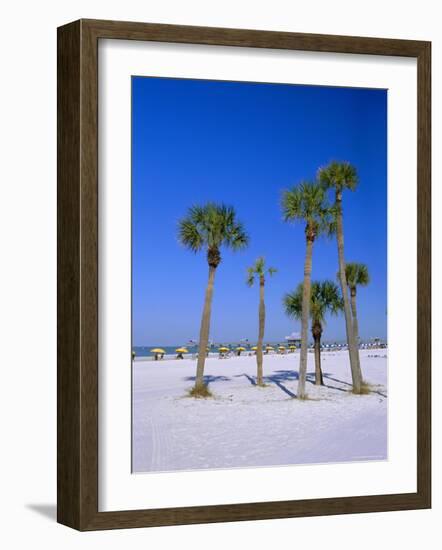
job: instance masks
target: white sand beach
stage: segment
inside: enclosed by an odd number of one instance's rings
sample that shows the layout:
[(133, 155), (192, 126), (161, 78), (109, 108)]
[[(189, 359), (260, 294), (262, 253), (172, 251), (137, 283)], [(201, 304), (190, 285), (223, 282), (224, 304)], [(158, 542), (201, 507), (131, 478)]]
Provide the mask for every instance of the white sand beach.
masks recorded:
[(308, 359), (308, 401), (296, 400), (299, 353), (283, 355), (264, 355), (265, 389), (255, 386), (256, 358), (247, 356), (226, 359), (210, 358), (206, 360), (205, 375), (214, 398), (198, 399), (187, 397), (187, 391), (194, 383), (196, 363), (195, 359), (152, 361), (133, 361), (133, 472), (144, 472), (265, 466), (293, 464), (376, 460), (387, 459), (387, 349), (361, 350), (361, 365), (364, 378), (371, 386), (371, 392), (366, 395), (351, 394), (351, 377), (347, 351), (322, 353), (322, 365), (325, 387), (314, 386), (314, 355), (310, 352)]

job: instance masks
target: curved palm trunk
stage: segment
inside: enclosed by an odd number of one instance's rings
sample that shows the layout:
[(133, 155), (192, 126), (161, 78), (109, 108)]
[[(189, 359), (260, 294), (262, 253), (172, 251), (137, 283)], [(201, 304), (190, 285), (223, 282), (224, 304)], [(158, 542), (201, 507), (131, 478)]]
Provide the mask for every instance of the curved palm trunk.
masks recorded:
[(204, 369), (209, 336), (211, 311), (215, 274), (216, 268), (212, 266), (209, 266), (209, 273), (208, 282), (205, 295), (205, 299), (201, 324), (199, 340), (198, 358), (197, 365), (195, 388), (202, 388), (204, 385)]
[(298, 386), (298, 398), (303, 399), (307, 398), (305, 389), (307, 368), (308, 338), (308, 324), (310, 309), (311, 279), (313, 239), (307, 238), (306, 256), (305, 258), (303, 287), (302, 308), (301, 333), (301, 343), (300, 360)]
[(361, 393), (362, 377), (359, 362), (359, 354), (357, 345), (354, 336), (349, 299), (345, 274), (344, 242), (342, 212), (342, 196), (340, 192), (336, 192), (336, 200), (337, 212), (336, 216), (337, 228), (337, 241), (338, 251), (339, 273), (339, 277), (342, 295), (344, 303), (344, 309), (347, 340), (349, 352), (353, 389), (355, 393)]
[(256, 355), (257, 361), (257, 385), (262, 387), (263, 383), (263, 342), (265, 327), (265, 313), (264, 290), (264, 277), (260, 276), (260, 292), (259, 315), (259, 331), (257, 347)]
[(323, 385), (323, 376), (321, 366), (321, 345), (322, 327), (319, 322), (314, 322), (312, 328), (312, 334), (314, 341), (315, 366), (315, 385)]

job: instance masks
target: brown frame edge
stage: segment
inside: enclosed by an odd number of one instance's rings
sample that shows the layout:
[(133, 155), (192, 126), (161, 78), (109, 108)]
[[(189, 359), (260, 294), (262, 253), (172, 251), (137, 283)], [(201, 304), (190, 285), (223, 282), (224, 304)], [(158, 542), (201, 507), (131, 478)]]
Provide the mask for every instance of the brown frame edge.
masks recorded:
[[(57, 521), (81, 531), (90, 530), (281, 518), (431, 508), (431, 117), (431, 42), (266, 31), (91, 20), (80, 20), (58, 28), (58, 93), (57, 228), (58, 235), (57, 316)], [(417, 489), (416, 493), (175, 508), (106, 512), (98, 512), (98, 165), (98, 129), (97, 122), (98, 100), (98, 42), (100, 38), (120, 39), (344, 53), (416, 57), (418, 66), (418, 199), (418, 385), (417, 389), (418, 425)]]

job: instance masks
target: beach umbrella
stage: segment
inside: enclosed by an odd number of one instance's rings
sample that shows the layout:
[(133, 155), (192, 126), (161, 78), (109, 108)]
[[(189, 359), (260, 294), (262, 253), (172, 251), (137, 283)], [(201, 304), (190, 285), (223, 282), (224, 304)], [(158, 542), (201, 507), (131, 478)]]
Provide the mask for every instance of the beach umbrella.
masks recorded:
[(257, 346), (253, 346), (251, 349), (252, 351), (256, 351), (257, 350)]
[(222, 353), (230, 351), (230, 349), (226, 347), (220, 347), (218, 351)]
[(266, 349), (270, 351), (270, 350), (274, 350), (274, 347), (273, 347), (269, 345), (265, 347), (267, 348)]
[(246, 348), (242, 346), (239, 346), (236, 348), (237, 354), (239, 357), (242, 351), (246, 351)]
[(149, 351), (152, 353), (154, 353), (155, 357), (155, 360), (158, 360), (159, 356), (158, 358), (159, 355), (164, 356), (165, 352), (166, 353), (164, 349), (160, 348), (154, 348)]
[(188, 350), (184, 347), (180, 347), (175, 350), (177, 354), (177, 359), (183, 359), (183, 353), (188, 353)]

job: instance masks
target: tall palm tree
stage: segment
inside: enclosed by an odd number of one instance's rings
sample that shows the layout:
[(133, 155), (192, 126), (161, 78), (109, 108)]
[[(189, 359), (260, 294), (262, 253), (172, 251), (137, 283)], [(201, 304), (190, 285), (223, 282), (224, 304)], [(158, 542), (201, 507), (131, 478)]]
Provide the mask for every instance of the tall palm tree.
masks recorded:
[(208, 203), (203, 205), (192, 206), (185, 217), (179, 221), (179, 241), (192, 251), (196, 253), (202, 250), (206, 250), (209, 272), (201, 323), (196, 378), (193, 394), (204, 393), (205, 388), (203, 376), (210, 329), (210, 323), (215, 273), (221, 261), (221, 247), (229, 248), (234, 251), (244, 249), (248, 244), (249, 239), (242, 224), (238, 221), (234, 208), (223, 204)]
[(358, 182), (357, 172), (354, 166), (347, 162), (331, 162), (328, 166), (320, 169), (318, 176), (319, 180), (325, 189), (333, 189), (335, 193), (334, 212), (336, 224), (339, 272), (339, 278), (344, 304), (344, 309), (347, 339), (352, 377), (353, 389), (354, 393), (361, 393), (362, 387), (362, 376), (359, 359), (359, 351), (353, 329), (350, 305), (348, 297), (345, 269), (343, 218), (343, 213), (342, 202), (344, 189), (354, 191)]
[(352, 316), (354, 337), (359, 344), (359, 330), (358, 323), (356, 302), (357, 286), (367, 286), (371, 282), (367, 265), (360, 263), (347, 263), (345, 267), (345, 272), (348, 288), (350, 292), (350, 297)]
[(266, 275), (272, 276), (277, 270), (272, 267), (266, 268), (264, 257), (259, 257), (253, 265), (248, 268), (247, 283), (249, 287), (253, 286), (256, 277), (259, 281), (259, 330), (256, 354), (257, 364), (257, 386), (263, 386), (263, 341), (265, 330), (265, 302), (264, 298), (265, 280)]
[(326, 193), (324, 188), (316, 182), (303, 182), (296, 187), (284, 192), (282, 202), (284, 220), (291, 222), (305, 222), (306, 252), (304, 267), (301, 328), (301, 347), (298, 386), (298, 398), (303, 399), (307, 397), (305, 389), (307, 365), (307, 354), (308, 322), (310, 311), (311, 280), (313, 243), (318, 236), (325, 233), (329, 234), (333, 227), (330, 208), (326, 200)]
[[(321, 366), (321, 341), (326, 313), (336, 315), (343, 310), (343, 301), (338, 286), (332, 281), (327, 280), (323, 281), (313, 281), (311, 285), (310, 313), (311, 323), (311, 330), (314, 342), (315, 356), (315, 385), (323, 385), (323, 378)], [(286, 314), (290, 317), (300, 320), (302, 316), (303, 283), (300, 283), (294, 292), (285, 294), (283, 301)]]

